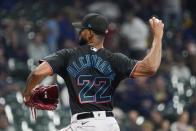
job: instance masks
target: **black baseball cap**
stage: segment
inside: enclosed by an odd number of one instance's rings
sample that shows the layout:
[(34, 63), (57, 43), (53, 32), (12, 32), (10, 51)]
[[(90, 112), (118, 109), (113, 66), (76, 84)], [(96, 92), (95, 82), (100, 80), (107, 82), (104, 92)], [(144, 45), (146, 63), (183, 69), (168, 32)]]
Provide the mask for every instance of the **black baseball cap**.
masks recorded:
[(109, 23), (106, 17), (102, 15), (95, 13), (89, 13), (91, 14), (87, 14), (86, 17), (85, 15), (81, 22), (75, 22), (71, 24), (75, 27), (75, 28), (80, 30), (80, 31), (84, 29), (90, 29), (94, 31), (96, 32), (94, 33), (103, 34), (107, 34), (108, 32), (108, 27)]

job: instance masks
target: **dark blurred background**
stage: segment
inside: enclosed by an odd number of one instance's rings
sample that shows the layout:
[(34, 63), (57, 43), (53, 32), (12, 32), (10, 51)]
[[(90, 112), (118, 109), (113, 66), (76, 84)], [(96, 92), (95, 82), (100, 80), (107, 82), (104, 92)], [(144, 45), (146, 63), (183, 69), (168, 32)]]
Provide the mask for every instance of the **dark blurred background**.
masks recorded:
[(0, 131), (55, 131), (64, 127), (70, 122), (70, 110), (66, 85), (62, 78), (58, 76), (49, 77), (42, 82), (45, 84), (58, 83), (61, 93), (61, 103), (56, 111), (52, 112), (44, 111), (38, 111), (38, 117), (36, 121), (33, 120), (28, 109), (23, 103), (23, 99), (21, 93), (25, 87), (25, 82), (28, 75), (38, 64), (38, 60), (51, 53), (63, 48), (72, 48), (78, 46), (78, 35), (70, 23), (80, 20), (86, 14), (90, 12), (97, 12), (107, 16), (110, 22), (109, 31), (104, 44), (105, 47), (114, 52), (121, 52), (133, 59), (142, 59), (146, 54), (151, 45), (152, 40), (152, 36), (148, 22), (149, 17), (156, 16), (164, 21), (165, 25), (165, 31), (163, 43), (163, 53), (162, 62), (157, 74), (150, 78), (127, 79), (121, 82), (115, 95), (114, 112), (122, 131), (196, 131), (196, 31), (196, 0), (82, 0), (6, 0), (0, 0)]

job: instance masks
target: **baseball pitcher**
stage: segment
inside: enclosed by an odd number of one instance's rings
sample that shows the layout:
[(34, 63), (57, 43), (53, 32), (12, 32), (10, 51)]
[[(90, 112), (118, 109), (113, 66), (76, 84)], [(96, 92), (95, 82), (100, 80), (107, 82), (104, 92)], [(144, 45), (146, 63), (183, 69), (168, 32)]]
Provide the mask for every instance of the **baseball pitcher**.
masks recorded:
[[(72, 49), (63, 49), (42, 59), (34, 71), (31, 72), (27, 80), (26, 88), (23, 94), (24, 96), (24, 101), (27, 106), (39, 109), (51, 110), (55, 109), (58, 102), (56, 92), (59, 92), (53, 87), (57, 86), (47, 87), (40, 87), (39, 84), (45, 77), (55, 74), (60, 75), (66, 82), (69, 94), (69, 98), (72, 115), (70, 125), (60, 131), (119, 131), (120, 129), (116, 121), (112, 112), (113, 106), (113, 96), (116, 88), (120, 81), (128, 77), (147, 77), (153, 75), (159, 67), (161, 61), (162, 47), (162, 41), (164, 25), (162, 21), (154, 17), (149, 20), (152, 31), (154, 35), (151, 50), (141, 61), (133, 60), (120, 53), (113, 53), (103, 47), (105, 35), (108, 33), (108, 21), (103, 15), (92, 13), (85, 16), (82, 21), (73, 24), (76, 28), (80, 29), (79, 35), (80, 39), (80, 46)], [(53, 90), (48, 92), (47, 89)]]

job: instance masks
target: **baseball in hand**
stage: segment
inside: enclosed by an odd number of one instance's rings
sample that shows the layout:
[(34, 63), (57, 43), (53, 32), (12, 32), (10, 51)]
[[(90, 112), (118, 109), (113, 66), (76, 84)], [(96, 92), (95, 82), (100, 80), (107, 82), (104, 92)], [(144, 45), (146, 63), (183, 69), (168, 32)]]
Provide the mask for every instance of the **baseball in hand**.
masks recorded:
[(157, 19), (155, 19), (155, 23), (159, 23), (159, 20)]
[(160, 38), (162, 39), (163, 35), (164, 24), (163, 24), (162, 20), (157, 19), (159, 18), (153, 17), (149, 20), (149, 22), (155, 37)]

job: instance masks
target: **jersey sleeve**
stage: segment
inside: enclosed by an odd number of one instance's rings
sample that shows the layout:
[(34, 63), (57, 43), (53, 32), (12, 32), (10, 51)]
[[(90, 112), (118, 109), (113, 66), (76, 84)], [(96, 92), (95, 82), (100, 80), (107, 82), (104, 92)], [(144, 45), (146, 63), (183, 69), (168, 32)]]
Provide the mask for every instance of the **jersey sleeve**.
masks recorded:
[(114, 66), (117, 72), (120, 73), (121, 76), (126, 77), (130, 77), (132, 72), (133, 71), (135, 67), (137, 62), (139, 61), (135, 60), (129, 58), (125, 55), (121, 53), (114, 53), (113, 58), (113, 60)]
[(64, 71), (66, 68), (67, 64), (66, 64), (70, 57), (70, 51), (67, 49), (62, 49), (64, 50), (57, 51), (57, 52), (52, 54), (48, 56), (47, 56), (39, 61), (39, 63), (42, 63), (44, 61), (48, 62), (51, 67), (53, 71), (53, 75), (55, 73), (61, 75), (61, 72), (65, 72)]

